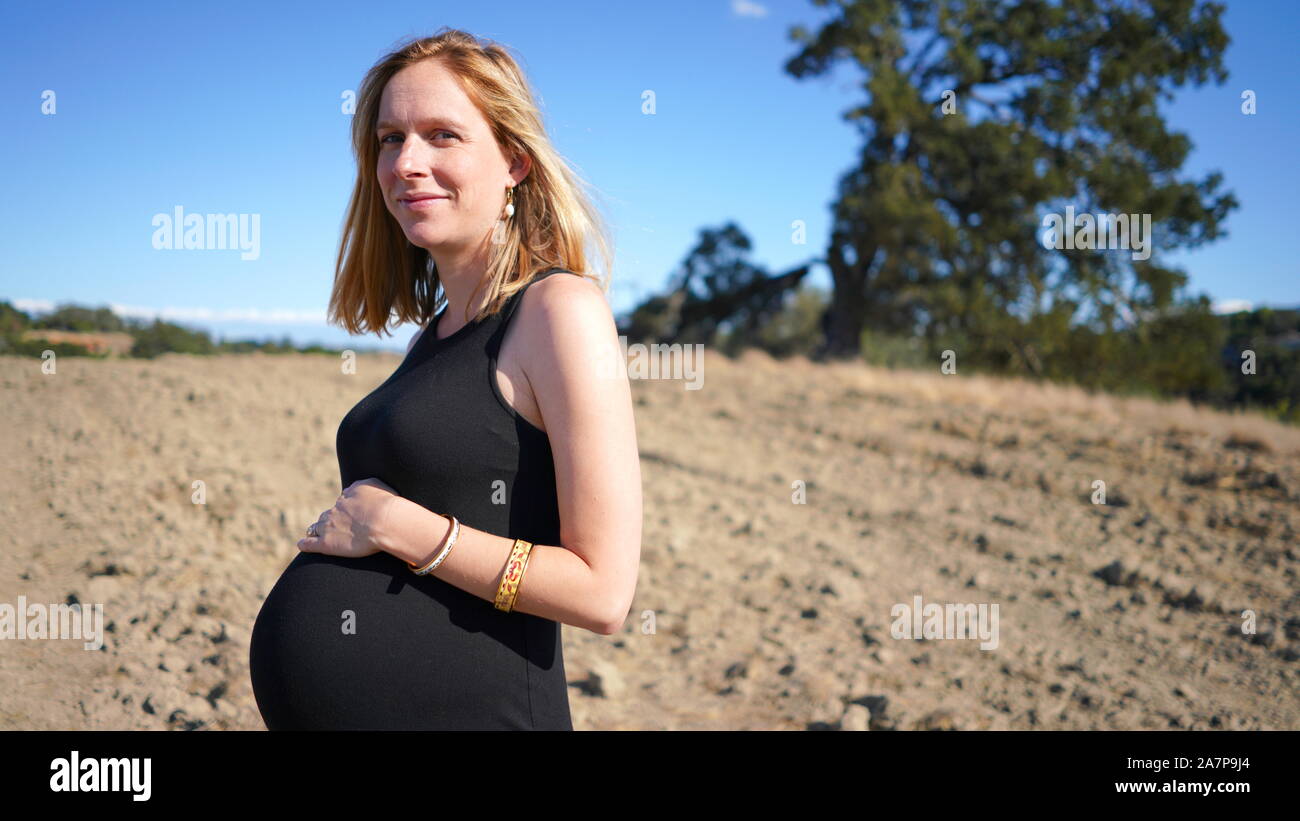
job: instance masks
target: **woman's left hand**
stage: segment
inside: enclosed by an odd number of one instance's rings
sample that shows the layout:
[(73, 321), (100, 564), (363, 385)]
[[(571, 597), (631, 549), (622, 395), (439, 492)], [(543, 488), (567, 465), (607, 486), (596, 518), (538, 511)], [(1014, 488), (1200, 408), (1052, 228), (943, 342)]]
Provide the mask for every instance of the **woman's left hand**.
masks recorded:
[(400, 498), (392, 488), (374, 477), (355, 482), (344, 489), (332, 508), (322, 513), (316, 524), (317, 536), (306, 536), (297, 541), (297, 547), (302, 551), (352, 558), (364, 557), (380, 551), (383, 530), (391, 505)]

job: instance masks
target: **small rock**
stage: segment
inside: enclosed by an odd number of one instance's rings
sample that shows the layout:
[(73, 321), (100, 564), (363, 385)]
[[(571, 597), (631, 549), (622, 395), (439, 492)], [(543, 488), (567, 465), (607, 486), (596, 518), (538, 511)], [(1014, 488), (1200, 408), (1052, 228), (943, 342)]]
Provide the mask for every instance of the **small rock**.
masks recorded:
[(205, 697), (209, 703), (214, 709), (218, 707), (217, 703), (225, 694), (227, 690), (227, 686), (225, 682), (219, 682), (213, 686), (209, 692)]
[(864, 705), (856, 703), (850, 703), (841, 719), (841, 729), (845, 731), (866, 731), (870, 730), (871, 712)]
[(1136, 576), (1132, 571), (1126, 573), (1122, 561), (1116, 560), (1104, 567), (1094, 571), (1093, 575), (1111, 586), (1118, 586), (1131, 585)]
[(1300, 617), (1294, 617), (1287, 620), (1283, 627), (1286, 637), (1293, 640), (1300, 640)]
[(956, 718), (951, 712), (944, 710), (939, 710), (929, 713), (918, 720), (914, 726), (915, 730), (938, 731), (958, 730)]
[(598, 678), (600, 682), (600, 687), (605, 697), (618, 699), (627, 691), (625, 681), (617, 666), (608, 661), (600, 660), (591, 665), (591, 675)]

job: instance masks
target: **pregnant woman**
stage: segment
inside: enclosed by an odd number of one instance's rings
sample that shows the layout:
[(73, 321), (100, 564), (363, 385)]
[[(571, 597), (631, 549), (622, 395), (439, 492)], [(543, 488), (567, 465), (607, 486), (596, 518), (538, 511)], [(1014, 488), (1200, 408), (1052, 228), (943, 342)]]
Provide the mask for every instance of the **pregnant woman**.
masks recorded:
[(598, 242), (608, 263), (608, 242), (577, 180), (548, 140), (536, 103), (516, 62), (499, 46), (453, 29), (401, 46), (370, 69), (359, 91), (352, 135), (359, 168), (344, 228), (330, 310), (353, 333), (384, 332), (391, 317), (422, 324), (398, 369), (343, 417), (335, 438), (343, 492), (298, 541), (299, 552), (268, 594), (251, 633), (250, 674), (258, 707), (268, 729), (512, 729), (571, 730), (560, 623), (607, 635), (620, 630), (631, 606), (639, 562), (642, 508), (639, 462), (627, 370), (602, 284), (587, 273), (586, 240)]

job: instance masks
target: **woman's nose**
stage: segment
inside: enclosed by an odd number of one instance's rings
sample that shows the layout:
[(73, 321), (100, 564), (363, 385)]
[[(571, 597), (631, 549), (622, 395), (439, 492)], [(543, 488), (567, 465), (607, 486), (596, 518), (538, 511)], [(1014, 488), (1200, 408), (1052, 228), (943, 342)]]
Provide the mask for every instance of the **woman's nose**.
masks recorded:
[(412, 139), (403, 143), (395, 165), (395, 172), (402, 177), (407, 177), (427, 171), (427, 163), (422, 152)]

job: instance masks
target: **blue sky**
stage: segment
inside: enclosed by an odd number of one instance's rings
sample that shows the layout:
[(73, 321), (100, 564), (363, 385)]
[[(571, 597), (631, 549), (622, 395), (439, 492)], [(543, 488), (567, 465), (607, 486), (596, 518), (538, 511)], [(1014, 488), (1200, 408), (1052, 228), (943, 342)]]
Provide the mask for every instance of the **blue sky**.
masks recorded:
[[(8, 159), (1, 213), (0, 296), (30, 310), (68, 301), (166, 318), (231, 338), (288, 336), (300, 343), (403, 348), (415, 327), (398, 328), (395, 338), (355, 337), (324, 323), (341, 221), (354, 174), (341, 98), (395, 42), (449, 25), (500, 41), (521, 56), (557, 148), (597, 190), (617, 243), (611, 306), (619, 313), (660, 288), (705, 228), (735, 220), (754, 240), (754, 261), (776, 273), (823, 253), (836, 182), (855, 157), (859, 139), (840, 114), (859, 101), (856, 70), (842, 65), (833, 76), (797, 81), (781, 69), (795, 49), (787, 30), (799, 22), (814, 30), (829, 13), (803, 0), (672, 0), (650, 4), (557, 2), (423, 3), (34, 3), (0, 10), (0, 95), (5, 113), (0, 148)], [(1292, 143), (1300, 123), (1296, 89), (1300, 2), (1228, 2), (1227, 83), (1183, 90), (1166, 110), (1172, 127), (1188, 133), (1196, 147), (1185, 171), (1221, 170), (1242, 204), (1228, 219), (1228, 237), (1206, 248), (1167, 257), (1188, 270), (1192, 289), (1217, 301), (1280, 305), (1300, 304), (1300, 267), (1293, 251), (1294, 196), (1300, 184)], [(259, 257), (245, 261), (238, 250), (156, 250), (153, 217), (178, 207), (186, 213), (259, 214)], [(1240, 113), (1242, 89), (1257, 93), (1257, 114)], [(808, 245), (791, 243), (791, 222), (807, 224)], [(55, 91), (56, 114), (42, 114), (42, 91)], [(656, 94), (656, 114), (640, 112), (645, 89)], [(811, 282), (826, 287), (830, 278), (818, 268)]]

